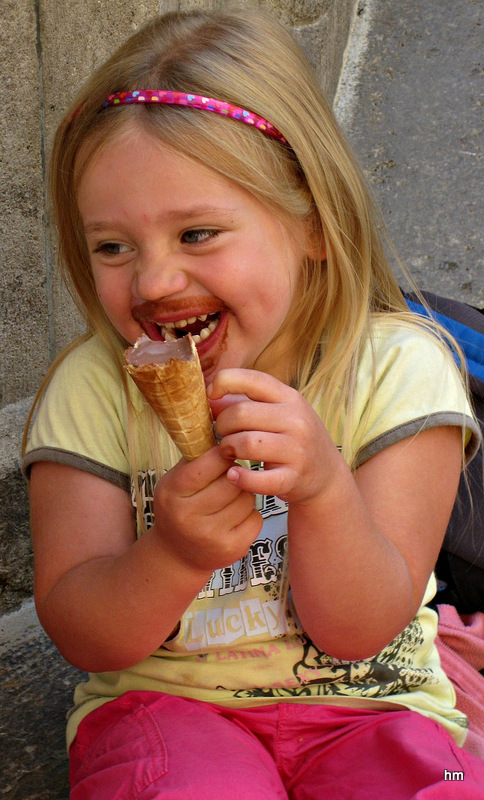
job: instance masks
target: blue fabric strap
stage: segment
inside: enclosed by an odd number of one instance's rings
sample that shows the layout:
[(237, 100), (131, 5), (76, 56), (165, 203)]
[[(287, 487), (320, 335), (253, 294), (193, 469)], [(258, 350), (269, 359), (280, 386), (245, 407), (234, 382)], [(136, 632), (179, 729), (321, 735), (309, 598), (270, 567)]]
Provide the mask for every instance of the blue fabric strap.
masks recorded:
[(484, 334), (458, 321), (433, 310), (429, 311), (423, 306), (416, 302), (406, 298), (407, 306), (414, 312), (422, 316), (434, 319), (454, 337), (464, 352), (469, 373), (480, 380), (484, 381)]

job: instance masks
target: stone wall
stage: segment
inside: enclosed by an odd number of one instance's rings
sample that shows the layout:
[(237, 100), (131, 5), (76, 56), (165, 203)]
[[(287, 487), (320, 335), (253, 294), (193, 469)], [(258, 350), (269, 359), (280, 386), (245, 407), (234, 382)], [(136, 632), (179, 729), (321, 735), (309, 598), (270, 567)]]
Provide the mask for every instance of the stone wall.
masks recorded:
[[(134, 3), (123, 0), (2, 0), (2, 24), (0, 28), (0, 67), (5, 96), (0, 117), (1, 164), (0, 205), (0, 299), (2, 307), (0, 369), (0, 613), (13, 608), (31, 593), (31, 562), (26, 491), (18, 469), (21, 433), (30, 401), (54, 356), (81, 331), (82, 327), (72, 302), (60, 285), (55, 266), (55, 244), (50, 227), (46, 196), (45, 176), (51, 140), (59, 118), (89, 73), (148, 18), (163, 11), (225, 7), (225, 0), (145, 0)], [(289, 26), (312, 62), (330, 99), (335, 93), (350, 25), (357, 8), (353, 0), (238, 0), (237, 7), (266, 7)]]

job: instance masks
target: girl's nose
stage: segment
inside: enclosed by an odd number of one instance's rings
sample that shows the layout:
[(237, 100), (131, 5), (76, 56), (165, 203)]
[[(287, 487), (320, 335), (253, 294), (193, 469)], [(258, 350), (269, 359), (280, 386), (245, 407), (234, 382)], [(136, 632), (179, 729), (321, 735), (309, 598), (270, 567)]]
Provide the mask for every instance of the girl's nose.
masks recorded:
[(133, 293), (135, 297), (144, 300), (155, 300), (184, 291), (188, 284), (188, 277), (180, 265), (179, 260), (176, 256), (162, 256), (154, 252), (140, 257), (133, 280)]

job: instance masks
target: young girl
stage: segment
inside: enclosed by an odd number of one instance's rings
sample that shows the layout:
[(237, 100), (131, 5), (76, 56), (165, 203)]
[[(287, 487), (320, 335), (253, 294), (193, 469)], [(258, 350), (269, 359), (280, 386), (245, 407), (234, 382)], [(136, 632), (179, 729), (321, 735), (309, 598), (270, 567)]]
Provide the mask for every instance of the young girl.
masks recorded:
[[(49, 377), (23, 461), (30, 474), (36, 603), (40, 621), (67, 660), (91, 674), (77, 689), (67, 728), (73, 798), (247, 798), (484, 798), (484, 764), (461, 750), (467, 722), (455, 707), (452, 687), (441, 670), (435, 648), (437, 614), (426, 606), (435, 592), (433, 570), (456, 493), (463, 453), (471, 459), (479, 437), (457, 367), (440, 337), (409, 314), (386, 261), (363, 182), (300, 51), (279, 26), (253, 9), (247, 12), (170, 14), (153, 21), (129, 40), (93, 77), (59, 128), (53, 156), (52, 181), (62, 261), (90, 332), (66, 354)], [(220, 442), (193, 462), (181, 461), (123, 367), (123, 351), (143, 333), (158, 341), (187, 333), (195, 335)]]

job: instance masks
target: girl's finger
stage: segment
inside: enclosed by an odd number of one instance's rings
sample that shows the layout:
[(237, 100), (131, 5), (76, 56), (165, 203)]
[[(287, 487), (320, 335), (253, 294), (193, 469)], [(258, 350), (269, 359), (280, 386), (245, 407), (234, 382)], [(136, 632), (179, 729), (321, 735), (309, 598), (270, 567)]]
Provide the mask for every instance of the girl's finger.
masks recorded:
[(184, 502), (188, 502), (192, 509), (195, 502), (200, 513), (205, 516), (209, 516), (215, 514), (228, 507), (238, 499), (241, 491), (236, 485), (226, 479), (226, 471), (203, 490), (203, 494), (200, 492), (190, 498), (184, 498)]
[(290, 460), (295, 461), (294, 447), (291, 447), (288, 437), (278, 431), (272, 432), (265, 430), (242, 430), (223, 436), (220, 445), (220, 449), (225, 459), (233, 461), (237, 460), (259, 461), (268, 462), (281, 465)]
[(233, 405), (241, 402), (248, 399), (247, 395), (237, 395), (229, 394), (220, 398), (211, 400), (209, 398), (210, 409), (211, 407), (212, 414), (215, 420), (217, 419), (219, 414), (225, 409)]
[(286, 495), (294, 489), (297, 477), (295, 472), (287, 465), (274, 467), (258, 471), (247, 469), (235, 464), (227, 471), (227, 480), (233, 483), (239, 489), (256, 494), (276, 496), (284, 500)]
[[(238, 498), (231, 504), (217, 513), (214, 517), (216, 519), (218, 531), (226, 531), (231, 534), (239, 528), (246, 520), (251, 520), (259, 526), (259, 530), (256, 534), (255, 539), (262, 526), (262, 519), (259, 512), (255, 509), (255, 499), (253, 493), (239, 492)], [(252, 544), (252, 538), (248, 545)]]
[(224, 457), (219, 447), (215, 446), (208, 451), (191, 462), (181, 461), (160, 480), (163, 481), (165, 477), (172, 482), (173, 490), (181, 497), (191, 497), (204, 489), (225, 473), (232, 462)]
[(252, 400), (271, 403), (281, 402), (288, 397), (288, 393), (292, 393), (295, 391), (272, 376), (255, 370), (239, 369), (224, 369), (216, 374), (213, 383), (206, 389), (210, 400), (217, 400), (228, 394), (237, 395), (244, 394)]
[(216, 424), (217, 432), (222, 438), (234, 433), (246, 431), (261, 432), (265, 431), (275, 433), (286, 432), (289, 421), (287, 410), (280, 404), (258, 402), (250, 400), (246, 400), (228, 407), (219, 413)]

